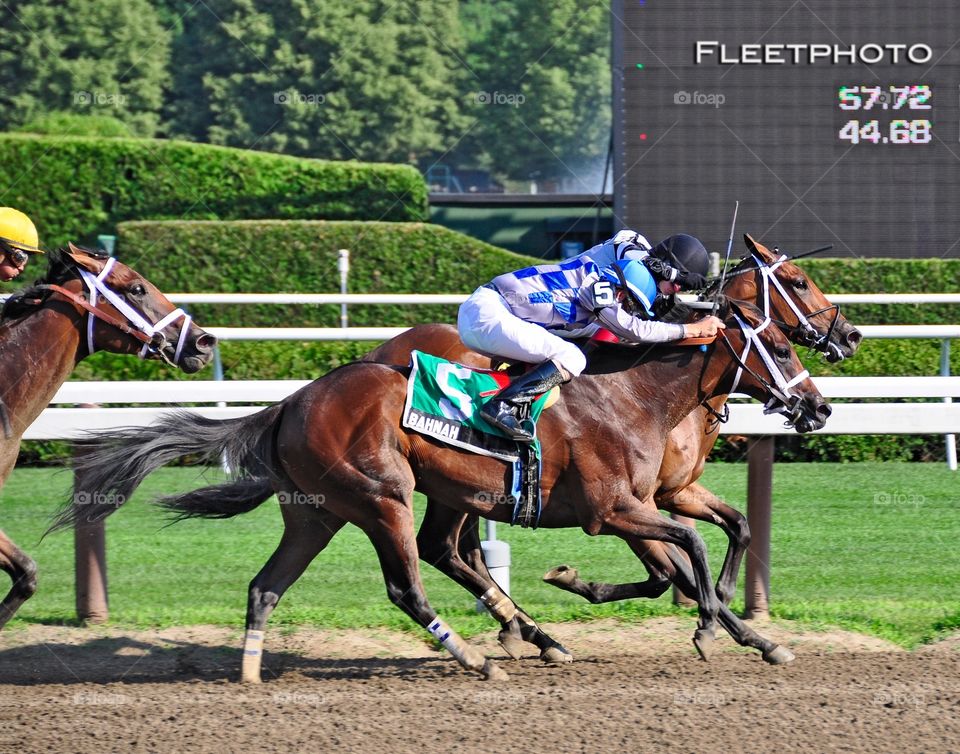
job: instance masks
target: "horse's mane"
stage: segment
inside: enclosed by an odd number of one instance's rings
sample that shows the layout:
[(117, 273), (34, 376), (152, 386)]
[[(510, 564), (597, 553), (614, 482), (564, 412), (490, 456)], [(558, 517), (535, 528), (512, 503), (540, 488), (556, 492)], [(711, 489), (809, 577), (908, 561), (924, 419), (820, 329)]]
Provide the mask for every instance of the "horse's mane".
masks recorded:
[[(0, 323), (25, 316), (39, 310), (38, 301), (43, 302), (51, 295), (51, 291), (41, 286), (48, 285), (61, 285), (68, 281), (77, 277), (76, 269), (64, 247), (46, 253), (48, 266), (45, 274), (27, 287), (13, 294), (6, 300), (0, 313)], [(106, 257), (102, 252), (75, 246), (74, 248), (96, 258)]]

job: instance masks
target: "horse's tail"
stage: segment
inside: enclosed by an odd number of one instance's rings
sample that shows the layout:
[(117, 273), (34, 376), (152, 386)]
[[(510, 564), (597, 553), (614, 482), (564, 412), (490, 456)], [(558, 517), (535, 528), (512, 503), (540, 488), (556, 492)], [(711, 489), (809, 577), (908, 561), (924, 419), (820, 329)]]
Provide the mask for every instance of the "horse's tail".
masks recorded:
[[(227, 495), (222, 505), (234, 503), (237, 514), (251, 509), (268, 498), (267, 494), (254, 505), (253, 500), (260, 497), (271, 471), (273, 430), (284, 409), (282, 402), (247, 417), (224, 420), (213, 420), (188, 411), (170, 412), (148, 427), (128, 427), (101, 433), (92, 440), (84, 442), (75, 462), (75, 493), (56, 517), (48, 532), (79, 523), (102, 520), (128, 501), (141, 482), (153, 471), (182, 456), (192, 456), (215, 465), (224, 460), (237, 480), (182, 496), (175, 496), (163, 504), (174, 510), (184, 510), (176, 506), (177, 500), (218, 488)], [(213, 510), (210, 503), (197, 509), (205, 512), (185, 515), (211, 515)]]
[(173, 522), (191, 518), (202, 518), (221, 519), (228, 518), (252, 511), (273, 495), (274, 491), (273, 486), (267, 477), (242, 479), (209, 486), (188, 492), (164, 497), (156, 501), (158, 505), (175, 514)]

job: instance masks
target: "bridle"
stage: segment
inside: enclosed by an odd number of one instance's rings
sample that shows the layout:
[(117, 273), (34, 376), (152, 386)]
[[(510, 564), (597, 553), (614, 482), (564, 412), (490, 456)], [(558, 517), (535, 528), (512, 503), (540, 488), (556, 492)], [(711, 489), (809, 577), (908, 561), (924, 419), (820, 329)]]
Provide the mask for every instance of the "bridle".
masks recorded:
[[(773, 320), (793, 341), (823, 353), (835, 351), (840, 361), (844, 358), (842, 351), (831, 341), (840, 316), (840, 306), (834, 303), (806, 315), (800, 309), (776, 276), (776, 272), (785, 262), (794, 260), (829, 250), (833, 246), (825, 246), (794, 255), (783, 254), (772, 263), (767, 263), (757, 252), (752, 252), (750, 257), (744, 257), (736, 268), (730, 272), (730, 276), (744, 275), (750, 272), (756, 272), (758, 296), (756, 304), (763, 312), (765, 317), (771, 318), (770, 285), (776, 288), (797, 319), (797, 323), (793, 325), (779, 320)], [(820, 335), (816, 327), (811, 324), (810, 319), (833, 310), (833, 315), (830, 324), (825, 335)], [(721, 295), (726, 277), (726, 271), (723, 276), (715, 279), (701, 296), (706, 300), (715, 289), (715, 296)], [(753, 259), (754, 265), (748, 264), (748, 259)], [(779, 248), (774, 248), (774, 252), (779, 252)]]
[[(792, 335), (794, 340), (815, 350), (826, 353), (832, 348), (836, 350), (841, 360), (844, 354), (831, 342), (840, 314), (840, 307), (836, 304), (831, 304), (807, 315), (802, 312), (776, 275), (777, 269), (790, 258), (784, 253), (777, 260), (769, 264), (755, 253), (750, 255), (756, 263), (756, 270), (758, 281), (758, 289), (761, 293), (762, 302), (758, 301), (758, 306), (762, 303), (761, 308), (765, 317), (769, 319), (771, 315), (770, 285), (776, 288), (787, 305), (798, 320), (794, 326), (774, 319), (776, 324)], [(829, 327), (825, 335), (820, 335), (817, 329), (810, 323), (809, 319), (832, 310), (833, 314)]]
[[(53, 284), (42, 284), (39, 288), (57, 292), (88, 312), (86, 331), (88, 354), (95, 353), (94, 327), (96, 318), (143, 343), (138, 356), (142, 359), (153, 354), (172, 366), (178, 366), (193, 320), (182, 308), (177, 308), (155, 323), (151, 323), (122, 297), (109, 287), (106, 281), (116, 262), (115, 258), (110, 257), (97, 276), (79, 266), (78, 271), (89, 293), (89, 300), (81, 294), (74, 293), (61, 286)], [(182, 318), (179, 337), (173, 358), (168, 357), (165, 352), (168, 342), (162, 331), (170, 325)], [(98, 308), (98, 300), (101, 296), (126, 318), (121, 319)]]
[[(735, 310), (733, 316), (745, 338), (745, 344), (742, 353), (738, 353), (723, 329), (718, 334), (738, 366), (733, 382), (729, 390), (730, 395), (735, 392), (745, 372), (754, 378), (770, 396), (768, 401), (764, 404), (764, 414), (780, 413), (787, 417), (786, 426), (793, 426), (800, 417), (801, 412), (800, 403), (802, 397), (790, 391), (794, 386), (808, 378), (810, 373), (805, 369), (788, 380), (758, 335), (774, 322), (765, 312), (763, 322), (755, 328), (748, 324)], [(755, 350), (760, 357), (772, 379), (772, 383), (747, 364), (747, 360), (751, 350)], [(728, 410), (721, 414), (713, 410), (705, 400), (701, 402), (719, 422), (725, 422), (729, 415)]]

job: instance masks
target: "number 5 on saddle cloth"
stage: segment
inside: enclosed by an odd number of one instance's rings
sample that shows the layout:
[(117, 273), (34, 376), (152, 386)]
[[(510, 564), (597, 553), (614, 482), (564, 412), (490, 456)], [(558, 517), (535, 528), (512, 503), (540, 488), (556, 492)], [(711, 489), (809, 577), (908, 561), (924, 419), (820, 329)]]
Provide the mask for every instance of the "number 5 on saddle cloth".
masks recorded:
[(500, 502), (513, 505), (512, 523), (536, 528), (540, 514), (540, 445), (536, 435), (536, 422), (542, 412), (557, 399), (557, 388), (537, 398), (520, 418), (534, 436), (534, 443), (518, 443), (484, 420), (479, 410), (483, 403), (502, 389), (510, 380), (507, 373), (466, 367), (419, 351), (411, 353), (411, 368), (402, 422), (404, 427), (447, 444), (507, 461), (513, 465), (512, 488), (501, 496), (495, 491), (487, 491)]

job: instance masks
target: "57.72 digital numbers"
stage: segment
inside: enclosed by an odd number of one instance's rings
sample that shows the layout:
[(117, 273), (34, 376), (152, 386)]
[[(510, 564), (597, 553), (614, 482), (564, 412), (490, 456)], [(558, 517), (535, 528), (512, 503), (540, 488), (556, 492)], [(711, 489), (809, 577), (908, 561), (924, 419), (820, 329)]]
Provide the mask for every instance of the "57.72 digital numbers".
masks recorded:
[[(845, 111), (872, 111), (867, 117), (874, 116), (872, 120), (849, 120), (839, 129), (838, 138), (842, 141), (848, 141), (852, 144), (926, 144), (932, 141), (932, 123), (928, 116), (924, 119), (902, 119), (909, 111), (928, 111), (932, 109), (930, 102), (933, 94), (929, 85), (901, 85), (879, 86), (856, 85), (840, 87), (838, 91), (838, 107)], [(879, 118), (885, 115), (885, 111), (900, 111), (901, 119), (895, 119), (889, 122), (882, 122)]]
[(840, 139), (848, 141), (852, 144), (866, 143), (881, 144), (920, 144), (929, 143), (932, 138), (930, 120), (894, 120), (882, 126), (878, 120), (862, 121), (850, 120), (840, 130), (838, 135)]

